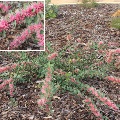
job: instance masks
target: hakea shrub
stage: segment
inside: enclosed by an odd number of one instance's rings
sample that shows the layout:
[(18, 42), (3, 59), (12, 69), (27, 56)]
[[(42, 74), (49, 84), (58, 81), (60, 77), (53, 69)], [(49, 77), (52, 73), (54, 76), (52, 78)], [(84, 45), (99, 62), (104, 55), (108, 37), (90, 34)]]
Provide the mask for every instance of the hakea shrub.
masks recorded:
[(39, 24), (34, 24), (27, 27), (29, 28), (27, 28), (22, 32), (20, 36), (18, 36), (10, 43), (9, 48), (11, 50), (16, 48), (26, 41), (27, 39), (31, 37), (33, 33), (36, 33), (36, 37), (38, 40), (39, 47), (40, 46), (44, 46), (44, 35), (39, 33), (41, 32), (39, 31), (43, 30), (43, 26), (40, 22)]
[[(107, 97), (104, 97), (108, 95), (103, 95), (103, 93), (89, 85), (84, 83), (85, 79), (86, 80), (97, 78), (105, 80), (106, 79), (110, 80), (111, 82), (114, 81), (118, 84), (119, 84), (118, 80), (120, 80), (118, 78), (109, 76), (109, 71), (111, 68), (111, 63), (107, 63), (106, 60), (106, 50), (104, 47), (103, 41), (99, 43), (91, 43), (87, 44), (83, 47), (80, 48), (82, 49), (76, 49), (78, 45), (78, 44), (82, 44), (80, 43), (71, 45), (71, 47), (68, 43), (63, 49), (56, 52), (53, 50), (51, 46), (47, 45), (47, 51), (43, 52), (39, 52), (41, 53), (36, 57), (29, 58), (25, 52), (21, 52), (21, 57), (19, 58), (22, 63), (20, 62), (18, 66), (14, 72), (13, 75), (12, 79), (19, 82), (20, 81), (24, 81), (33, 79), (33, 75), (38, 81), (38, 79), (42, 79), (42, 81), (38, 82), (38, 86), (41, 90), (39, 97), (39, 98), (36, 102), (38, 105), (48, 112), (49, 111), (52, 104), (51, 100), (54, 95), (58, 90), (64, 92), (68, 91), (69, 92), (76, 95), (80, 95), (84, 97), (85, 98), (89, 98), (84, 101), (89, 107), (91, 111), (96, 117), (96, 119), (102, 119), (102, 116), (101, 111), (98, 110), (94, 100), (98, 99), (98, 102), (102, 103), (107, 106), (113, 110), (117, 112), (119, 110), (118, 106)], [(109, 55), (119, 55), (119, 49), (114, 49), (114, 51)], [(9, 92), (12, 92), (14, 88), (13, 88), (11, 84), (10, 85), (11, 91)], [(103, 53), (98, 51), (103, 50)], [(3, 67), (1, 71), (4, 71)], [(7, 68), (6, 70), (11, 70)], [(90, 99), (93, 98), (93, 100)]]

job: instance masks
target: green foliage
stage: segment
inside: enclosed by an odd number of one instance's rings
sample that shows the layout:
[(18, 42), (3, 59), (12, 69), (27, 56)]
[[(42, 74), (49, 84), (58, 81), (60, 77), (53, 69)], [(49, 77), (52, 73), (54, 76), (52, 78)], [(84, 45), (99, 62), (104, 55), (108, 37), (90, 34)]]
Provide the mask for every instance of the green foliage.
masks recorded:
[(114, 17), (116, 18), (112, 18), (111, 22), (111, 26), (115, 28), (120, 30), (120, 17)]
[(46, 15), (45, 13), (45, 18), (48, 19), (52, 18), (56, 18), (58, 13), (58, 7), (55, 5), (48, 5), (50, 4), (50, 0), (46, 0), (45, 11)]
[(82, 5), (86, 8), (93, 8), (98, 6), (98, 2), (97, 4), (95, 0), (82, 0)]

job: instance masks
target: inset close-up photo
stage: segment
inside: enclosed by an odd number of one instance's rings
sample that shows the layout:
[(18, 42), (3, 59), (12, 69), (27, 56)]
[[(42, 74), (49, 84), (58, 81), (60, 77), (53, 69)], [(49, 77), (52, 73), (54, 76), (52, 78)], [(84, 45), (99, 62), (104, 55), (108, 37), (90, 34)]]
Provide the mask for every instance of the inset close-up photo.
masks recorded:
[(44, 48), (44, 1), (5, 1), (0, 1), (0, 50), (44, 50), (45, 46)]

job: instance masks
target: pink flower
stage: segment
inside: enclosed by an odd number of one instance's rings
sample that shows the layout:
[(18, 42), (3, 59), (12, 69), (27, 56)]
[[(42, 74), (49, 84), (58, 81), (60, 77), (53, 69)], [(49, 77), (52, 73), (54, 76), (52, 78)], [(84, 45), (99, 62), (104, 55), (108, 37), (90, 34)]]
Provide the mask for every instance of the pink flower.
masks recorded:
[(99, 47), (105, 43), (102, 41), (101, 40), (98, 44), (98, 48)]
[(17, 23), (21, 23), (25, 18), (25, 16), (22, 16), (21, 12), (17, 12), (15, 16), (15, 19)]
[(5, 6), (5, 4), (2, 8), (2, 9), (4, 12), (8, 12), (8, 11), (10, 7), (9, 6)]
[(33, 2), (32, 7), (35, 11), (35, 13), (37, 13), (43, 10), (44, 6), (44, 4), (40, 2), (38, 3), (34, 3)]
[(76, 84), (77, 84), (76, 80), (74, 79), (76, 78), (70, 78), (70, 81)]
[(15, 19), (16, 21), (16, 19), (15, 15), (10, 15), (9, 18), (9, 22), (13, 22)]
[(48, 60), (56, 59), (55, 58), (56, 56), (57, 58), (58, 54), (59, 53), (54, 52), (56, 53), (53, 53), (48, 56)]
[(2, 73), (6, 71), (11, 67), (7, 66), (4, 66), (6, 67), (0, 67), (0, 73)]
[(17, 67), (17, 64), (14, 64), (10, 66), (0, 67), (0, 73), (2, 73), (8, 70), (11, 70)]
[(111, 76), (108, 76), (105, 78), (113, 82), (120, 83), (120, 78), (115, 77)]
[(30, 17), (34, 15), (35, 15), (33, 11), (33, 10), (32, 6), (30, 6), (24, 11), (21, 12), (23, 13), (25, 17)]
[(25, 29), (21, 34), (21, 35), (16, 37), (16, 39), (11, 42), (9, 46), (10, 51), (12, 49), (14, 49), (16, 48), (26, 41), (27, 38), (31, 36), (30, 35), (28, 29)]
[(2, 3), (0, 3), (0, 10), (1, 8), (4, 12), (8, 12), (8, 11), (10, 7), (11, 6), (6, 5)]
[(13, 83), (9, 83), (10, 96), (12, 97), (13, 95), (14, 90), (14, 86)]
[(42, 106), (46, 104), (47, 100), (44, 98), (42, 98), (37, 101), (37, 102), (39, 106)]
[(39, 46), (44, 46), (44, 35), (42, 34), (37, 34), (37, 39), (39, 40), (38, 43)]
[(107, 54), (106, 57), (107, 55), (106, 62), (109, 63), (111, 62), (113, 58), (114, 50), (110, 50)]

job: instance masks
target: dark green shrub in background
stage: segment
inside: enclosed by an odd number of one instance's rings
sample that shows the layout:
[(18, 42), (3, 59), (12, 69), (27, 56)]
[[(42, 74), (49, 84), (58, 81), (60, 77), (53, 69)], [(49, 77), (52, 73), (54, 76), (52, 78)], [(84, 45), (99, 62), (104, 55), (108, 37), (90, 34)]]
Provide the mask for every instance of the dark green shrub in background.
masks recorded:
[(112, 18), (111, 25), (113, 27), (120, 30), (120, 17), (114, 17), (116, 18)]
[(46, 1), (45, 9), (46, 15), (45, 13), (45, 18), (49, 19), (50, 18), (56, 18), (58, 13), (58, 9), (56, 5), (50, 5), (51, 0), (46, 0), (45, 3)]
[(98, 5), (98, 2), (97, 4), (95, 0), (82, 0), (82, 5), (86, 8), (91, 8), (99, 6)]

